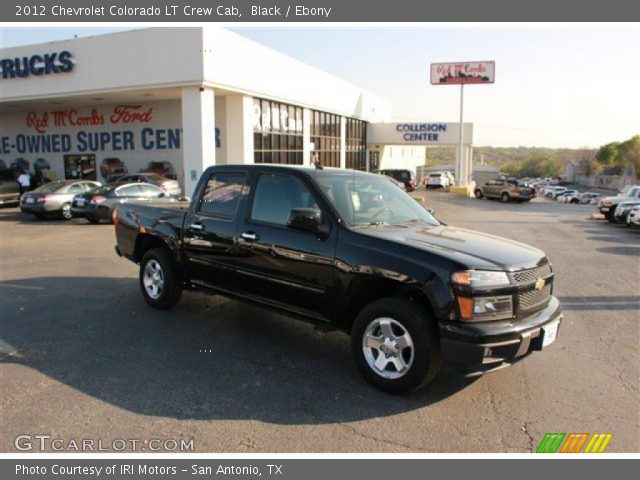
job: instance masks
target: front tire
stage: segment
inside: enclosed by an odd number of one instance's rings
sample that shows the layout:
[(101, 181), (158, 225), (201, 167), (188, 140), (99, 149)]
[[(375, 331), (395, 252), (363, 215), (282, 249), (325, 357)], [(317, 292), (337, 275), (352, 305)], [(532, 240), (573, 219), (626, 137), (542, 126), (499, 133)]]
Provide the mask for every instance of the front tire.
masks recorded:
[(510, 201), (510, 196), (508, 193), (504, 192), (503, 192), (500, 197), (500, 200), (504, 203), (509, 203)]
[(182, 286), (179, 273), (175, 263), (168, 250), (164, 248), (154, 248), (145, 253), (140, 263), (139, 281), (142, 294), (148, 304), (153, 307), (159, 309), (168, 309), (174, 306), (179, 301), (182, 294)]
[(364, 308), (355, 319), (351, 334), (352, 351), (357, 366), (365, 379), (379, 389), (389, 392), (401, 392), (415, 389), (432, 381), (440, 370), (441, 356), (435, 320), (423, 309), (411, 301), (402, 298), (388, 297), (373, 302)]
[(479, 189), (478, 189), (474, 192), (476, 200), (477, 199), (481, 199), (483, 198), (483, 194), (481, 190)]
[(67, 203), (61, 206), (60, 215), (62, 219), (67, 221), (72, 219), (73, 217), (71, 210), (71, 203)]

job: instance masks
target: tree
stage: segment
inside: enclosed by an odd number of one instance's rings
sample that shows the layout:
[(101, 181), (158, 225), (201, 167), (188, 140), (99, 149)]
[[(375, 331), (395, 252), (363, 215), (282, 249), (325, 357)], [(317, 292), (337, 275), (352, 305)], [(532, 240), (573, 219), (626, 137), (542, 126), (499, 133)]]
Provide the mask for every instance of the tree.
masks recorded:
[(619, 142), (611, 142), (601, 147), (596, 154), (596, 158), (599, 164), (603, 167), (608, 170), (613, 169), (617, 166), (616, 160), (618, 156), (618, 150)]
[(622, 168), (634, 166), (635, 168), (636, 175), (640, 174), (640, 135), (637, 135), (620, 144), (617, 149), (618, 157), (617, 162)]

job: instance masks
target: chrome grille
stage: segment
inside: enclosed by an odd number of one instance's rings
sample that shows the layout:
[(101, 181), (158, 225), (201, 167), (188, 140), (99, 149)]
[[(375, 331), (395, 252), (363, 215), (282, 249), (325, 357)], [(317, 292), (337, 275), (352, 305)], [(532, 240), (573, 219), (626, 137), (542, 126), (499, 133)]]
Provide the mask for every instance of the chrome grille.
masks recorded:
[(517, 271), (513, 273), (514, 278), (517, 284), (524, 284), (534, 282), (540, 278), (544, 278), (551, 274), (551, 269), (550, 264), (547, 264), (537, 267), (530, 269)]
[(551, 292), (551, 285), (549, 284), (539, 290), (532, 290), (519, 294), (519, 311), (528, 311), (533, 309), (545, 303), (550, 298)]

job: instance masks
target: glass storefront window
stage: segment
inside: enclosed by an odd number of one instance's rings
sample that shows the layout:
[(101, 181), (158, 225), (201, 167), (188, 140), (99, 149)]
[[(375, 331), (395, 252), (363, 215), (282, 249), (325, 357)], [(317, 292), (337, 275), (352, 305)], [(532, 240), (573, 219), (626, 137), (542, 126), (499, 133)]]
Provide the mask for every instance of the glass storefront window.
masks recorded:
[(254, 98), (254, 163), (263, 163), (303, 164), (303, 109), (292, 105)]
[(312, 161), (317, 160), (322, 166), (333, 167), (340, 167), (340, 137), (341, 133), (340, 124), (340, 116), (324, 112), (312, 111), (311, 118), (311, 141), (314, 145), (314, 149), (312, 153)]
[(357, 119), (347, 118), (346, 121), (346, 168), (365, 171), (366, 169), (366, 122)]

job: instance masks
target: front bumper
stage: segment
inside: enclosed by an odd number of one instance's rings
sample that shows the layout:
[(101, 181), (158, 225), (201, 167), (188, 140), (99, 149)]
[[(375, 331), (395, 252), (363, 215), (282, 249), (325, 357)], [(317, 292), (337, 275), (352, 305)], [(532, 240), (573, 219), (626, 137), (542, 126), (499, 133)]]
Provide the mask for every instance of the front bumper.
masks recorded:
[(606, 215), (607, 214), (609, 214), (609, 212), (616, 209), (617, 207), (616, 205), (612, 205), (610, 206), (599, 206), (598, 208), (599, 212)]
[(544, 331), (556, 323), (562, 323), (562, 312), (559, 300), (553, 295), (545, 308), (527, 317), (514, 322), (510, 321), (462, 324), (461, 322), (440, 324), (442, 358), (444, 363), (443, 367), (445, 371), (465, 377), (474, 377), (507, 367), (536, 351), (543, 350)]

